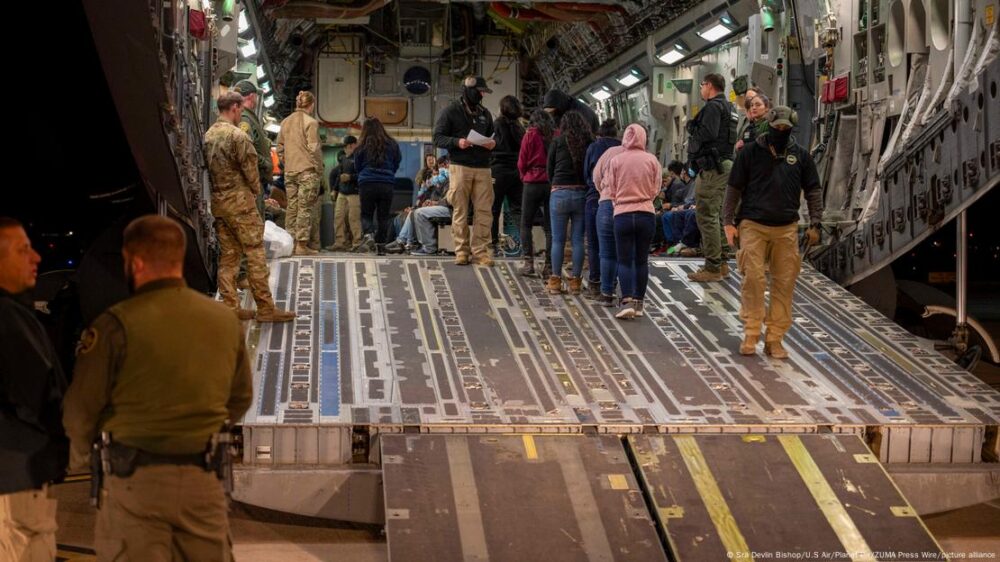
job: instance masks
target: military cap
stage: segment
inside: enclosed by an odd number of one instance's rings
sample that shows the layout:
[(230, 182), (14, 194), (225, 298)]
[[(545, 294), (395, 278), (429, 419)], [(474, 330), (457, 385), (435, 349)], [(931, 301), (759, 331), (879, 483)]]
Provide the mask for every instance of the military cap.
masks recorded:
[(248, 80), (241, 80), (233, 86), (233, 90), (242, 95), (245, 96), (258, 93), (258, 89), (253, 83)]
[(785, 125), (792, 128), (797, 122), (797, 112), (786, 106), (775, 106), (768, 114), (768, 123), (773, 126)]
[(463, 85), (466, 87), (474, 87), (482, 91), (489, 93), (494, 93), (488, 86), (486, 81), (483, 77), (479, 76), (469, 76), (464, 79)]

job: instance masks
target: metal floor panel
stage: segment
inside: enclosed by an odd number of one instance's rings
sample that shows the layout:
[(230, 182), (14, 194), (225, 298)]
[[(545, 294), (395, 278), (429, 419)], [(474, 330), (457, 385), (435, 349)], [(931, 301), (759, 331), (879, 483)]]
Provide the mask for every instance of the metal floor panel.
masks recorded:
[(1000, 395), (939, 354), (922, 348), (917, 339), (838, 286), (806, 266), (796, 289), (794, 325), (787, 337), (790, 361), (740, 356), (739, 279), (735, 274), (723, 283), (700, 285), (689, 282), (686, 274), (699, 266), (696, 260), (652, 259), (645, 317), (626, 323), (613, 318), (613, 309), (599, 307), (580, 297), (546, 295), (540, 280), (519, 277), (514, 261), (498, 260), (496, 268), (458, 267), (446, 259), (330, 257), (284, 259), (271, 264), (271, 281), (277, 304), (300, 313), (294, 323), (260, 325), (250, 338), (256, 353), (255, 401), (243, 423), (256, 426), (291, 424), (396, 424), (466, 430), (471, 426), (523, 425), (550, 426), (682, 426), (995, 425), (1000, 423)]
[(677, 562), (710, 560), (809, 559), (857, 561), (942, 560), (946, 558), (924, 524), (859, 437), (846, 435), (635, 435), (627, 438), (655, 513)]
[(666, 562), (667, 558), (620, 439), (614, 436), (450, 435), (395, 435), (381, 436), (387, 543), (390, 562), (505, 560)]

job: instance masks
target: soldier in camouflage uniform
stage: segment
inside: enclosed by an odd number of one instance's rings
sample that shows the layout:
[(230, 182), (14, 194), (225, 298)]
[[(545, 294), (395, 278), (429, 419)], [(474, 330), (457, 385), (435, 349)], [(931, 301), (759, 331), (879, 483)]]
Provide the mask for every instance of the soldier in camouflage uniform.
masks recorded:
[(257, 87), (251, 82), (247, 80), (241, 80), (232, 89), (243, 96), (242, 112), (238, 127), (249, 136), (254, 145), (257, 155), (258, 168), (262, 189), (261, 193), (257, 200), (258, 210), (263, 212), (263, 203), (268, 184), (273, 180), (273, 164), (271, 158), (271, 143), (257, 116), (254, 111), (259, 94)]
[(311, 116), (315, 106), (315, 99), (312, 93), (303, 90), (296, 96), (296, 110), (288, 117), (282, 121), (277, 141), (277, 153), (284, 162), (286, 192), (288, 197), (288, 205), (286, 213), (286, 228), (295, 239), (295, 255), (315, 255), (317, 250), (309, 247), (310, 235), (313, 225), (314, 206), (319, 193), (320, 181), (324, 168), (318, 131), (318, 121)]
[(205, 134), (205, 150), (212, 182), (212, 210), (220, 246), (218, 273), (218, 287), (224, 303), (234, 309), (238, 309), (242, 318), (250, 318), (253, 314), (238, 308), (236, 277), (241, 256), (246, 254), (249, 285), (257, 306), (256, 318), (258, 322), (284, 322), (295, 318), (293, 313), (275, 308), (268, 282), (269, 274), (263, 247), (263, 224), (255, 205), (255, 199), (260, 189), (257, 155), (250, 138), (237, 127), (241, 111), (242, 98), (237, 92), (227, 92), (218, 99), (219, 118)]

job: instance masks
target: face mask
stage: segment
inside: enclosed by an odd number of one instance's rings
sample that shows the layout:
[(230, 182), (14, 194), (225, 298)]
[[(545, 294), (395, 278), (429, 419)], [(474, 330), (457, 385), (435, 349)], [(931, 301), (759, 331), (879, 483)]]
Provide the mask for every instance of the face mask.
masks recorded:
[(771, 146), (777, 151), (784, 151), (789, 141), (791, 134), (791, 129), (783, 130), (785, 131), (778, 130), (769, 126), (768, 135), (768, 140)]
[(473, 107), (477, 106), (481, 101), (484, 95), (477, 88), (473, 87), (465, 87), (463, 95), (467, 102)]

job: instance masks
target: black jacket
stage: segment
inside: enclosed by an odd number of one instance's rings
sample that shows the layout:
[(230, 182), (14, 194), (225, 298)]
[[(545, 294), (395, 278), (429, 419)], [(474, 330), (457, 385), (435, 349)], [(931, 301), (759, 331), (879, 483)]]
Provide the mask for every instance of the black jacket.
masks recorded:
[(790, 140), (785, 152), (772, 154), (766, 135), (762, 135), (742, 149), (737, 155), (731, 171), (723, 210), (724, 224), (735, 224), (744, 218), (767, 226), (784, 226), (798, 222), (802, 195), (806, 199), (811, 224), (818, 223), (822, 220), (823, 207), (822, 190), (816, 166), (808, 151)]
[(68, 461), (69, 443), (63, 428), (61, 406), (67, 387), (67, 382), (55, 350), (42, 325), (29, 307), (0, 288), (0, 494), (39, 488), (45, 483), (63, 479)]
[(494, 122), (495, 139), (497, 144), (491, 154), (491, 167), (502, 172), (517, 173), (517, 163), (521, 144), (525, 131), (519, 124), (513, 123), (506, 117), (500, 116)]
[(488, 110), (480, 105), (476, 109), (475, 113), (470, 113), (461, 99), (454, 102), (441, 112), (435, 125), (433, 133), (433, 139), (435, 146), (448, 150), (451, 163), (457, 165), (475, 168), (488, 168), (490, 164), (490, 151), (476, 145), (463, 150), (459, 148), (458, 141), (462, 138), (466, 138), (472, 129), (486, 137), (491, 137), (494, 133), (493, 117)]
[(549, 147), (547, 163), (547, 172), (551, 186), (586, 186), (583, 171), (583, 162), (574, 162), (572, 158), (568, 144), (564, 136), (560, 136), (553, 139)]
[(555, 108), (555, 116), (557, 127), (559, 124), (559, 120), (567, 111), (576, 111), (582, 114), (584, 118), (591, 126), (592, 133), (596, 135), (599, 125), (599, 120), (597, 115), (591, 107), (568, 95), (560, 90), (552, 89), (544, 95), (542, 108)]
[[(355, 167), (353, 154), (349, 156), (343, 149), (338, 155), (338, 164), (331, 172), (329, 179), (329, 183), (332, 190), (338, 193), (346, 195), (359, 195), (357, 179), (357, 173)], [(341, 174), (346, 174), (350, 175), (350, 179), (344, 183), (340, 179)]]
[(731, 160), (733, 156), (737, 122), (737, 117), (733, 106), (726, 98), (724, 94), (720, 93), (715, 97), (707, 101), (705, 105), (693, 120), (688, 123), (687, 128), (689, 135), (688, 153), (691, 160), (708, 157), (716, 157), (722, 160)]

